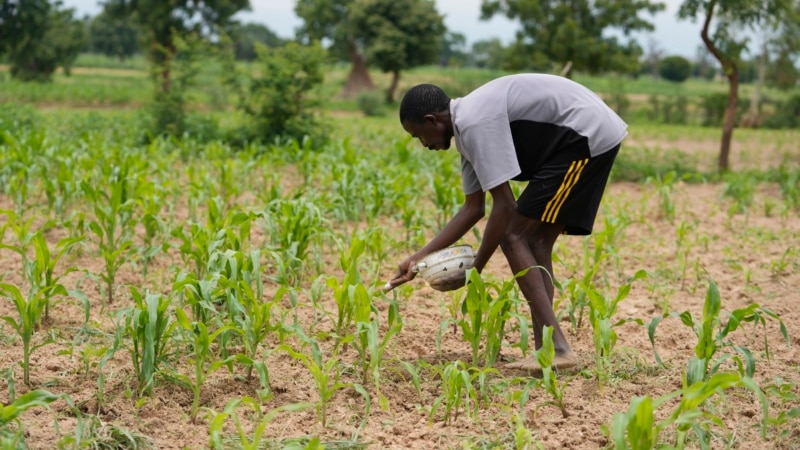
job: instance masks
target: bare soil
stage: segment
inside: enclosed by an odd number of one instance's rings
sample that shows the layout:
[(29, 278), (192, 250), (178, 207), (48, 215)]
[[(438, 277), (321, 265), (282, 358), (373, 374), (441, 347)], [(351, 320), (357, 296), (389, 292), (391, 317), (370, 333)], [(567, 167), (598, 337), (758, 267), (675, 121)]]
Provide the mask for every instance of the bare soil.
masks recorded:
[[(654, 186), (618, 182), (609, 186), (595, 232), (604, 230), (605, 220), (625, 216), (631, 220), (615, 243), (616, 253), (605, 262), (598, 284), (606, 295), (615, 295), (619, 286), (641, 268), (654, 276), (635, 282), (628, 298), (619, 305), (618, 318), (641, 319), (645, 324), (661, 313), (690, 311), (697, 318), (701, 314), (709, 277), (719, 285), (724, 313), (756, 303), (779, 314), (789, 331), (791, 346), (782, 340), (777, 321), (767, 319), (765, 327), (745, 324), (731, 336), (736, 344), (748, 347), (757, 358), (755, 379), (764, 387), (779, 380), (791, 384), (791, 393), (800, 394), (800, 311), (800, 266), (796, 257), (800, 242), (800, 222), (795, 211), (781, 212), (777, 187), (763, 184), (747, 212), (730, 213), (733, 201), (723, 196), (722, 184), (677, 184), (670, 195), (675, 205), (675, 220), (666, 219)], [(209, 444), (209, 417), (206, 410), (222, 411), (231, 399), (257, 395), (258, 379), (246, 380), (244, 368), (237, 366), (233, 375), (223, 369), (210, 376), (203, 389), (200, 418), (190, 421), (191, 392), (158, 377), (152, 397), (139, 400), (129, 352), (123, 347), (106, 366), (105, 406), (97, 410), (98, 374), (97, 357), (86, 371), (80, 353), (90, 344), (98, 347), (111, 344), (118, 312), (132, 305), (129, 286), (168, 293), (180, 260), (174, 253), (155, 259), (148, 282), (129, 264), (124, 264), (118, 277), (115, 302), (105, 306), (98, 283), (86, 275), (102, 272), (102, 262), (90, 249), (67, 261), (79, 269), (65, 278), (69, 288), (80, 287), (90, 299), (92, 336), (80, 335), (84, 314), (78, 303), (68, 299), (57, 304), (33, 340), (40, 344), (51, 331), (56, 342), (34, 350), (31, 360), (31, 387), (22, 383), (22, 343), (8, 324), (0, 324), (0, 370), (13, 367), (16, 396), (36, 387), (68, 395), (83, 415), (94, 414), (104, 422), (148, 436), (157, 449), (206, 448)], [(455, 448), (498, 445), (513, 447), (515, 407), (499, 392), (473, 416), (462, 409), (454, 419), (443, 422), (441, 412), (430, 417), (429, 410), (442, 393), (440, 380), (420, 363), (421, 385), (418, 391), (398, 361), (435, 364), (470, 360), (470, 348), (460, 331), (447, 326), (436, 349), (441, 324), (450, 317), (446, 306), (464, 292), (440, 293), (417, 278), (399, 295), (404, 326), (384, 360), (381, 392), (389, 399), (386, 411), (379, 407), (374, 385), (365, 385), (373, 400), (367, 417), (363, 397), (352, 388), (340, 389), (328, 408), (328, 423), (323, 427), (314, 409), (279, 413), (266, 427), (263, 438), (278, 447), (288, 439), (318, 436), (328, 447), (353, 448), (353, 440), (370, 448)], [(564, 418), (557, 408), (544, 404), (549, 399), (542, 389), (533, 389), (524, 409), (525, 424), (544, 448), (594, 449), (611, 445), (601, 428), (610, 425), (614, 413), (626, 411), (632, 397), (648, 395), (654, 398), (681, 388), (681, 374), (692, 355), (696, 337), (678, 318), (664, 318), (657, 331), (656, 346), (667, 367), (657, 366), (645, 327), (629, 322), (619, 327), (611, 380), (601, 387), (593, 375), (595, 350), (587, 319), (575, 331), (567, 319), (561, 324), (580, 359), (581, 372), (558, 375), (566, 386), (565, 403), (569, 417)], [(768, 430), (766, 442), (759, 432), (760, 405), (751, 394), (735, 389), (707, 406), (723, 419), (724, 427), (715, 427), (714, 447), (757, 448), (800, 448), (800, 423), (796, 420)], [(262, 406), (264, 412), (295, 402), (315, 402), (319, 399), (308, 370), (285, 352), (275, 351), (264, 357), (270, 372), (273, 397)], [(47, 408), (32, 408), (20, 419), (31, 449), (51, 449), (76, 429), (76, 413), (61, 399)], [(557, 245), (556, 278), (583, 277), (583, 238), (563, 237)], [(0, 248), (1, 282), (24, 287), (18, 255)], [(496, 253), (483, 276), (505, 281), (511, 275), (501, 253)], [(356, 358), (352, 347), (342, 355), (343, 384), (361, 381), (348, 368)], [(502, 357), (505, 362), (522, 357), (519, 349), (509, 347), (520, 339), (517, 331), (508, 333)], [(393, 275), (393, 266), (407, 255), (393, 249), (379, 283)], [(299, 321), (307, 327), (315, 316), (310, 306), (298, 308)], [(251, 436), (254, 416), (239, 408), (244, 430)], [(17, 317), (11, 301), (0, 301), (0, 316)], [(498, 387), (518, 375), (500, 372), (491, 379)], [(783, 404), (773, 396), (771, 416), (798, 404)], [(9, 402), (7, 377), (0, 378), (0, 402)], [(393, 235), (405, 235), (401, 223), (383, 221)], [(665, 418), (675, 406), (674, 400), (657, 409), (657, 418)], [(328, 255), (330, 275), (340, 276), (336, 255)], [(333, 315), (337, 308), (328, 292), (321, 303)], [(47, 235), (52, 246), (65, 232), (56, 228)], [(570, 301), (557, 291), (556, 308), (564, 308)], [(679, 253), (678, 240), (680, 227), (688, 230)], [(230, 418), (225, 425), (229, 440), (236, 433)], [(190, 366), (175, 357), (174, 364), (188, 374)], [(309, 305), (307, 294), (298, 293), (299, 304)], [(385, 321), (386, 301), (376, 300)], [(0, 197), (0, 208), (12, 207), (9, 199)], [(14, 237), (7, 230), (2, 242), (11, 243)], [(278, 345), (277, 339), (270, 339), (264, 350)], [(793, 253), (789, 261), (781, 260), (789, 248)], [(268, 282), (268, 297), (278, 288)], [(766, 356), (765, 342), (769, 342), (770, 358)]]

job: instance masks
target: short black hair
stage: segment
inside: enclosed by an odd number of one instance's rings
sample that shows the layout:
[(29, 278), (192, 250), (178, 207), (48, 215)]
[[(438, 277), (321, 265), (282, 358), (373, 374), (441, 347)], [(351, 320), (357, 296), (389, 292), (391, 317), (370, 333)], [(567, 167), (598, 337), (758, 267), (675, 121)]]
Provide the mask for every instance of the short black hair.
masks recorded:
[(418, 123), (422, 122), (425, 115), (446, 110), (449, 106), (450, 99), (440, 87), (430, 84), (419, 84), (408, 90), (402, 99), (399, 112), (401, 123), (408, 121), (414, 123)]

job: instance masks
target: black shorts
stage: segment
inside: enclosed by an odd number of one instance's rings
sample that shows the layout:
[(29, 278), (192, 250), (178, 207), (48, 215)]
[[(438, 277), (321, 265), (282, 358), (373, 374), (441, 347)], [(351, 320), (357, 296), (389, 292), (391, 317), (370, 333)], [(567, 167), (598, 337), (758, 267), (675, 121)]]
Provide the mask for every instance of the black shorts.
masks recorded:
[(620, 147), (618, 146), (593, 158), (588, 155), (588, 147), (578, 151), (573, 147), (543, 162), (529, 179), (529, 183), (517, 200), (519, 213), (524, 216), (544, 222), (564, 225), (564, 234), (575, 235), (586, 235), (591, 234), (594, 222), (605, 187), (614, 161)]

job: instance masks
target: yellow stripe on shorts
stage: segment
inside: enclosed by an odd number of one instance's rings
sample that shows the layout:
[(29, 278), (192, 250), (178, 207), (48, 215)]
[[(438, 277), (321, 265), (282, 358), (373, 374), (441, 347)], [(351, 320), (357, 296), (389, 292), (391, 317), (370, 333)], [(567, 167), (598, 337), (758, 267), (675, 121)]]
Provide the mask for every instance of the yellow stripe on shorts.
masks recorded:
[(558, 215), (560, 209), (570, 192), (577, 182), (581, 174), (582, 170), (590, 160), (588, 158), (580, 161), (573, 161), (570, 166), (558, 190), (552, 199), (547, 203), (542, 219), (543, 222), (553, 223)]

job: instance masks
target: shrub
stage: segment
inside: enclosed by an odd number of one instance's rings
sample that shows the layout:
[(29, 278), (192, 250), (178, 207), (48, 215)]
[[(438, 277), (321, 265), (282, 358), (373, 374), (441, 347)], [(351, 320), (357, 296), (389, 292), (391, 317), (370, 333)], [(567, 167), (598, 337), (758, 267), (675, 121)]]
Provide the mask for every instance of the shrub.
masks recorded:
[(356, 102), (359, 109), (364, 115), (369, 117), (378, 116), (384, 116), (384, 109), (383, 111), (384, 100), (383, 95), (376, 91), (372, 90), (370, 91), (364, 91), (359, 94), (356, 99)]
[(775, 113), (763, 122), (763, 127), (776, 129), (781, 128), (793, 128), (800, 127), (800, 94), (795, 94), (784, 101), (776, 103)]
[(238, 98), (238, 107), (251, 118), (252, 122), (248, 129), (237, 131), (239, 137), (246, 136), (250, 140), (273, 141), (277, 138), (302, 140), (306, 136), (316, 143), (324, 142), (326, 133), (320, 129), (320, 124), (312, 110), (318, 103), (312, 96), (314, 89), (321, 85), (323, 78), (322, 65), (325, 59), (325, 53), (320, 44), (305, 45), (292, 42), (281, 48), (268, 48), (262, 44), (257, 46), (258, 57), (253, 70), (247, 71), (237, 71), (231, 60), (227, 60), (228, 74), (227, 82), (236, 91)]
[(662, 78), (674, 82), (681, 83), (689, 77), (691, 70), (691, 66), (689, 62), (686, 58), (679, 56), (670, 56), (661, 60), (659, 64), (659, 73)]

